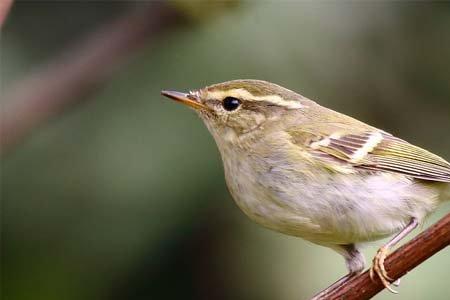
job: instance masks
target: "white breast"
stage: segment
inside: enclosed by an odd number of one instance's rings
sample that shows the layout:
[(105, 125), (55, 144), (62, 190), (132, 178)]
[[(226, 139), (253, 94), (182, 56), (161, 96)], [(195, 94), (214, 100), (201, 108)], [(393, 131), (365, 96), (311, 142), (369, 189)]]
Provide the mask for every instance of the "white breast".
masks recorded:
[(378, 239), (400, 230), (413, 216), (421, 219), (436, 207), (438, 194), (432, 189), (419, 185), (402, 175), (386, 173), (361, 176), (352, 174), (348, 175), (331, 174), (326, 172), (303, 172), (308, 168), (300, 163), (293, 164), (278, 154), (276, 158), (261, 158), (250, 155), (243, 159), (242, 153), (225, 154), (224, 165), (228, 186), (233, 197), (238, 205), (251, 219), (264, 226), (287, 234), (301, 237), (320, 244), (353, 243)]

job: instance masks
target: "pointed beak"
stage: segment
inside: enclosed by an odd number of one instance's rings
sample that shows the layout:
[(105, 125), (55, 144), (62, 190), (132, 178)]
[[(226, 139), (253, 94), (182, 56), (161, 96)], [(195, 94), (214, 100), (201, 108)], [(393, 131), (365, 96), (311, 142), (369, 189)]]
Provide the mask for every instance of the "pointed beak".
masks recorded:
[(164, 90), (160, 92), (162, 95), (181, 103), (182, 103), (195, 109), (206, 109), (206, 106), (203, 105), (196, 96), (192, 95), (193, 94), (179, 92), (175, 91), (168, 91)]

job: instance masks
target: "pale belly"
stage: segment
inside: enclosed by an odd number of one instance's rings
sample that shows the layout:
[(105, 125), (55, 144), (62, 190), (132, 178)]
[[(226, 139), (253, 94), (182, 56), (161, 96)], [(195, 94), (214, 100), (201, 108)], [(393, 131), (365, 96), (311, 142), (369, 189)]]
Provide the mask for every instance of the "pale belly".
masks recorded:
[[(379, 239), (399, 231), (414, 217), (421, 220), (437, 206), (438, 193), (433, 189), (401, 175), (388, 173), (380, 174), (368, 174), (363, 176), (320, 173), (305, 174), (294, 169), (270, 166), (265, 167), (260, 164), (256, 167), (249, 162), (225, 162), (225, 169), (228, 187), (238, 206), (253, 220), (266, 227), (286, 234), (300, 237), (322, 245), (357, 243)], [(242, 176), (230, 176), (230, 173)]]

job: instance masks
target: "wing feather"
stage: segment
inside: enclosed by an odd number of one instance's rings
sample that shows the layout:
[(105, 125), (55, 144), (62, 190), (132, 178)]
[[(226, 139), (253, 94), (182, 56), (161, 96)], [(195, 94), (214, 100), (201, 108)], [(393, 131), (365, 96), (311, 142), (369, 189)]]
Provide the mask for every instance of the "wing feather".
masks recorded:
[(373, 170), (395, 172), (411, 176), (420, 179), (433, 181), (450, 182), (450, 164), (440, 157), (430, 152), (384, 132), (379, 130), (374, 129), (356, 133), (345, 134), (335, 133), (328, 136), (324, 135), (310, 144), (313, 149), (340, 160), (344, 164), (350, 164), (355, 168), (360, 168)]

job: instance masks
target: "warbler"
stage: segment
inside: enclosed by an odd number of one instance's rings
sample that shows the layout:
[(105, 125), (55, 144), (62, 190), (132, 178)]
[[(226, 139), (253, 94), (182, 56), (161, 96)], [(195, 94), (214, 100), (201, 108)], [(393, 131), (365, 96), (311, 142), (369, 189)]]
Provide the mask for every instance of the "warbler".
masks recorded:
[(214, 138), (222, 158), (227, 186), (236, 203), (248, 217), (267, 228), (289, 235), (300, 237), (313, 243), (331, 248), (343, 256), (349, 273), (329, 288), (334, 288), (365, 269), (365, 260), (360, 251), (362, 244), (396, 234), (394, 238), (380, 248), (374, 258), (370, 273), (372, 278), (377, 275), (385, 287), (394, 292), (390, 286), (391, 281), (384, 267), (384, 260), (390, 249), (414, 229), (442, 202), (450, 199), (450, 164), (442, 158), (392, 135), (348, 116), (326, 108), (297, 93), (272, 83), (259, 80), (232, 80), (185, 93), (173, 91), (161, 91), (163, 95), (187, 105), (196, 111)]

